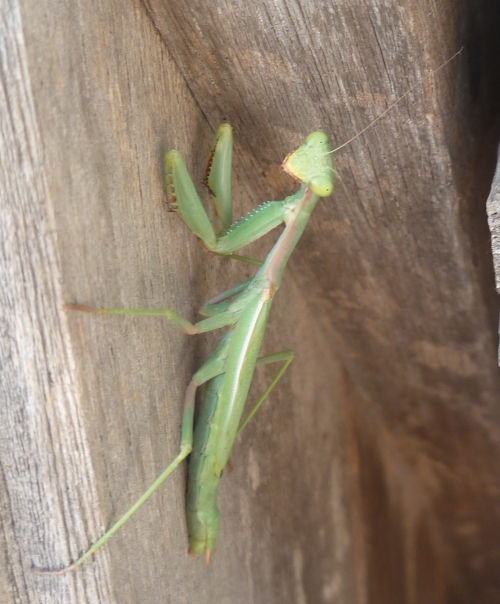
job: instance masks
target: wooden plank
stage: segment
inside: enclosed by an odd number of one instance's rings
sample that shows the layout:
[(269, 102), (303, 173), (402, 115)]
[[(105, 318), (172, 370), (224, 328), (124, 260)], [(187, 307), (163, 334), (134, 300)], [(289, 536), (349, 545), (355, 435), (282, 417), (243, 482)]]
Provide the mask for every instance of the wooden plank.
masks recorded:
[[(322, 126), (341, 145), (462, 45), (458, 26), (464, 17), (452, 0), (314, 3), (306, 2), (147, 2), (151, 21), (141, 3), (10, 0), (2, 6), (2, 36), (1, 159), (3, 328), (0, 437), (2, 469), (0, 594), (6, 602), (371, 602), (498, 602), (498, 372), (494, 357), (496, 317), (490, 256), (486, 253), (484, 201), (495, 141), (482, 137), (487, 109), (474, 86), (469, 90), (465, 67), (474, 63), (474, 47), (418, 88), (382, 121), (337, 156), (337, 168), (346, 186), (320, 205), (288, 272), (274, 312), (265, 352), (292, 347), (298, 352), (292, 373), (238, 443), (232, 460), (235, 470), (223, 479), (220, 500), (223, 522), (219, 548), (210, 566), (187, 557), (182, 470), (86, 567), (67, 577), (33, 577), (29, 565), (57, 567), (70, 560), (128, 507), (177, 452), (183, 388), (216, 340), (189, 341), (161, 321), (64, 315), (61, 302), (174, 308), (189, 317), (202, 301), (246, 272), (209, 257), (165, 208), (160, 164), (163, 151), (173, 146), (181, 150), (199, 183), (213, 130), (222, 118), (236, 126), (237, 215), (267, 198), (280, 199), (295, 187), (278, 168), (283, 158), (309, 131)], [(255, 254), (266, 254), (272, 237), (253, 246)]]
[[(338, 187), (334, 199), (322, 202), (292, 263), (292, 270), (325, 331), (330, 333), (353, 386), (348, 409), (352, 464), (358, 463), (357, 499), (350, 499), (356, 546), (355, 559), (360, 561), (358, 600), (373, 602), (497, 602), (500, 594), (497, 571), (500, 528), (498, 418), (499, 376), (495, 361), (498, 302), (494, 295), (484, 208), (496, 140), (491, 117), (495, 88), (488, 89), (488, 75), (494, 76), (497, 36), (492, 34), (493, 10), (463, 12), (457, 3), (445, 0), (364, 3), (280, 1), (250, 5), (239, 0), (211, 5), (196, 1), (182, 4), (168, 0), (148, 0), (153, 19), (211, 125), (224, 118), (234, 123), (239, 142), (238, 159), (257, 197), (274, 195), (288, 186), (276, 167), (283, 154), (313, 128), (323, 127), (339, 146), (366, 125), (416, 82), (424, 82), (372, 129), (335, 157), (349, 195)], [(424, 78), (466, 42), (464, 54), (433, 77)], [(470, 34), (460, 37), (462, 18)]]
[[(58, 568), (74, 558), (136, 499), (175, 455), (179, 445), (183, 389), (216, 340), (211, 336), (193, 342), (162, 321), (83, 316), (61, 312), (61, 304), (71, 302), (117, 306), (172, 307), (191, 318), (201, 302), (247, 274), (249, 270), (208, 256), (175, 216), (166, 212), (161, 170), (162, 152), (174, 146), (182, 150), (196, 181), (200, 183), (213, 134), (140, 3), (55, 3), (38, 1), (3, 6), (2, 105), (2, 167), (8, 178), (2, 182), (2, 288), (4, 316), (2, 403), (2, 548), (1, 593), (5, 602), (172, 602), (303, 601), (306, 592), (348, 595), (352, 588), (337, 403), (343, 384), (331, 346), (293, 282), (284, 285), (265, 350), (298, 348), (296, 368), (241, 440), (232, 460), (234, 471), (224, 478), (220, 500), (223, 524), (219, 548), (210, 566), (188, 557), (184, 515), (185, 471), (181, 471), (93, 560), (71, 575), (56, 578), (32, 575), (29, 566)], [(235, 180), (237, 212), (253, 204), (242, 182)], [(322, 560), (311, 588), (308, 570), (318, 554)], [(270, 372), (264, 372), (254, 390), (261, 391)]]

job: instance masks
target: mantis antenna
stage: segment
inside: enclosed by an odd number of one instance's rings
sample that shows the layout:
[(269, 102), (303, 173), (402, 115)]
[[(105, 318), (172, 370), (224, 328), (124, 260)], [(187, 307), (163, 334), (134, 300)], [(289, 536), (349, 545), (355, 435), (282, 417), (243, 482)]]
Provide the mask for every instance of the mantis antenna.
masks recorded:
[(388, 106), (383, 112), (358, 133), (340, 146), (329, 152), (334, 153), (347, 146), (363, 134), (382, 118), (396, 105), (405, 97), (411, 93), (416, 88), (422, 84), (428, 78), (432, 76), (446, 66), (462, 52), (463, 46), (450, 58), (438, 67), (429, 73), (421, 80), (411, 87), (402, 95)]

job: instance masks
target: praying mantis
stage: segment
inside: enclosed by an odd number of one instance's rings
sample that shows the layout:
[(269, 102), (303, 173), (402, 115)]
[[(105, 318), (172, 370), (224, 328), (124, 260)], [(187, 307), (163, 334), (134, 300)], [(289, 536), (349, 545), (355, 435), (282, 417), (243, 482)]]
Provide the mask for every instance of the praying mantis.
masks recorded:
[[(259, 357), (260, 350), (274, 296), (279, 289), (285, 267), (304, 230), (319, 199), (331, 195), (334, 187), (334, 173), (332, 153), (328, 137), (323, 131), (312, 131), (297, 150), (288, 155), (283, 164), (283, 169), (301, 183), (299, 191), (281, 201), (269, 201), (261, 205), (237, 222), (233, 224), (231, 185), (232, 159), (232, 130), (228, 123), (218, 127), (209, 161), (206, 182), (214, 203), (217, 225), (214, 229), (203, 206), (180, 153), (174, 149), (164, 155), (164, 172), (168, 203), (171, 210), (176, 211), (187, 226), (210, 252), (239, 259), (246, 259), (233, 253), (284, 223), (284, 230), (255, 275), (209, 300), (199, 311), (205, 318), (194, 324), (172, 310), (97, 308), (74, 304), (65, 309), (103, 314), (161, 316), (191, 336), (223, 328), (227, 330), (207, 360), (193, 376), (186, 390), (182, 423), (180, 453), (125, 514), (76, 561), (59, 570), (34, 571), (46, 574), (61, 574), (75, 569), (101, 548), (108, 540), (163, 483), (189, 454), (188, 486), (186, 512), (189, 537), (189, 552), (194, 555), (204, 554), (208, 563), (216, 546), (220, 522), (217, 500), (218, 484), (236, 438), (245, 428), (293, 360), (293, 351), (287, 350)], [(283, 364), (243, 421), (243, 412), (256, 364), (278, 363)], [(194, 408), (197, 389), (203, 385), (205, 390), (198, 418), (194, 428)], [(342, 147), (357, 138), (390, 110), (401, 97)], [(432, 73), (440, 69), (455, 57), (457, 53)]]
[[(229, 124), (222, 124), (218, 129), (210, 156), (206, 182), (213, 198), (218, 223), (217, 232), (213, 228), (179, 152), (173, 149), (164, 155), (164, 170), (168, 204), (211, 252), (243, 259), (233, 252), (259, 238), (281, 224), (286, 225), (282, 233), (255, 275), (211, 299), (199, 311), (205, 318), (193, 324), (172, 310), (94, 308), (76, 304), (64, 308), (93, 313), (162, 316), (191, 336), (222, 328), (227, 330), (208, 359), (193, 376), (185, 394), (180, 452), (167, 468), (125, 514), (75, 562), (58, 571), (40, 571), (52, 574), (61, 574), (75, 569), (99, 549), (159, 487), (190, 453), (188, 474), (187, 515), (190, 554), (205, 554), (208, 563), (216, 545), (220, 521), (217, 506), (217, 487), (235, 440), (251, 419), (293, 360), (293, 351), (287, 350), (259, 357), (271, 305), (280, 285), (285, 267), (306, 226), (312, 212), (320, 198), (329, 196), (333, 191), (333, 166), (332, 153), (327, 135), (320, 131), (311, 132), (300, 147), (284, 160), (283, 169), (301, 182), (299, 191), (281, 201), (268, 201), (234, 224), (232, 218), (231, 176), (232, 168), (232, 130)], [(243, 421), (242, 414), (256, 365), (281, 362), (282, 366)], [(193, 431), (195, 397), (198, 387), (204, 384), (205, 390), (196, 426)]]

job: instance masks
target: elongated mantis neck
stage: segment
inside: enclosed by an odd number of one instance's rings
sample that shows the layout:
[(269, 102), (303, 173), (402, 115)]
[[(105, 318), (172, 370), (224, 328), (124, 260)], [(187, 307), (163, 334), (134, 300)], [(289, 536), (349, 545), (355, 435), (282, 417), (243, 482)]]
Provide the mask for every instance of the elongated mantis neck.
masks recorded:
[(301, 237), (304, 231), (310, 216), (320, 198), (310, 188), (302, 187), (297, 193), (289, 198), (291, 218), (287, 221), (285, 229), (272, 249), (258, 274), (265, 275), (274, 293), (280, 286), (283, 273), (289, 258)]

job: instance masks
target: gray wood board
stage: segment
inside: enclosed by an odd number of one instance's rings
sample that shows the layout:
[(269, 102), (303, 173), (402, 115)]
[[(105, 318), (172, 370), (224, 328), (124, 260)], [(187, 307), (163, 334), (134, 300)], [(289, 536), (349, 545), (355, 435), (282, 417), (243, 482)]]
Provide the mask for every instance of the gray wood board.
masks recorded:
[[(477, 91), (469, 68), (474, 48), (463, 24), (481, 31), (479, 15), (450, 0), (344, 2), (146, 2), (122, 2), (9, 0), (0, 7), (2, 86), (0, 98), (2, 324), (0, 433), (1, 479), (0, 600), (8, 602), (275, 603), (499, 602), (498, 545), (500, 541), (498, 375), (495, 359), (497, 311), (484, 207), (494, 152), (481, 85)], [(203, 301), (249, 274), (249, 270), (209, 256), (164, 205), (161, 153), (174, 146), (183, 153), (196, 183), (200, 183), (214, 128), (225, 118), (235, 127), (235, 197), (237, 217), (266, 199), (280, 199), (297, 188), (278, 166), (311, 130), (322, 127), (338, 146), (360, 131), (412, 85), (422, 83), (378, 124), (334, 157), (344, 185), (319, 205), (287, 272), (272, 315), (265, 352), (293, 347), (297, 355), (292, 370), (238, 442), (221, 486), (222, 533), (211, 565), (187, 557), (184, 505), (185, 474), (181, 470), (91, 561), (72, 575), (48, 578), (31, 575), (30, 565), (57, 568), (76, 556), (137, 498), (178, 451), (183, 390), (217, 338), (189, 339), (159, 319), (84, 316), (61, 312), (62, 303), (76, 302), (107, 306), (171, 307), (191, 319)], [(274, 236), (255, 243), (249, 253), (264, 257)], [(435, 75), (427, 75), (466, 43), (463, 54)], [(253, 396), (263, 389), (270, 373), (259, 377)]]
[[(153, 19), (203, 112), (213, 127), (225, 118), (236, 126), (238, 173), (244, 174), (255, 199), (274, 197), (292, 189), (278, 169), (280, 159), (310, 131), (320, 126), (332, 136), (335, 147), (352, 137), (416, 82), (423, 83), (373, 128), (334, 157), (348, 194), (339, 185), (332, 199), (321, 203), (292, 261), (292, 270), (325, 330), (332, 329), (332, 338), (357, 392), (367, 401), (348, 408), (356, 419), (355, 440), (360, 452), (360, 491), (365, 549), (359, 556), (364, 559), (369, 601), (471, 601), (498, 601), (500, 586), (497, 573), (500, 530), (499, 473), (499, 375), (495, 360), (498, 303), (494, 295), (484, 207), (495, 145), (484, 81), (476, 74), (488, 75), (488, 57), (495, 56), (480, 28), (489, 29), (488, 17), (454, 1), (396, 2), (281, 2), (248, 4), (243, 1), (181, 4), (167, 0), (147, 0)], [(425, 77), (465, 44), (464, 53), (436, 75)], [(419, 590), (419, 573), (430, 574), (435, 588), (424, 595)], [(420, 486), (422, 499), (411, 495), (410, 476)], [(393, 454), (384, 455), (386, 436)], [(438, 591), (441, 570), (446, 587)]]
[[(2, 298), (1, 512), (2, 516), (0, 595), (1, 602), (118, 602), (122, 603), (301, 602), (306, 598), (351, 600), (354, 588), (339, 408), (344, 382), (335, 352), (293, 279), (287, 279), (274, 311), (265, 352), (292, 347), (298, 350), (294, 368), (239, 441), (231, 460), (234, 470), (223, 477), (220, 496), (222, 527), (219, 547), (210, 564), (188, 557), (185, 518), (185, 469), (180, 469), (165, 487), (90, 561), (72, 575), (50, 577), (33, 575), (29, 567), (59, 568), (73, 559), (128, 508), (178, 452), (183, 390), (216, 341), (216, 335), (190, 339), (160, 319), (106, 318), (62, 312), (63, 303), (78, 302), (102, 306), (171, 307), (192, 319), (201, 302), (249, 275), (249, 269), (208, 255), (175, 215), (167, 213), (162, 178), (162, 153), (173, 146), (182, 150), (196, 183), (201, 182), (213, 134), (140, 2), (38, 2), (2, 4), (1, 158)], [(237, 214), (256, 202), (245, 193), (246, 183), (238, 177), (234, 182)], [(260, 372), (251, 398), (263, 390), (271, 371)]]

